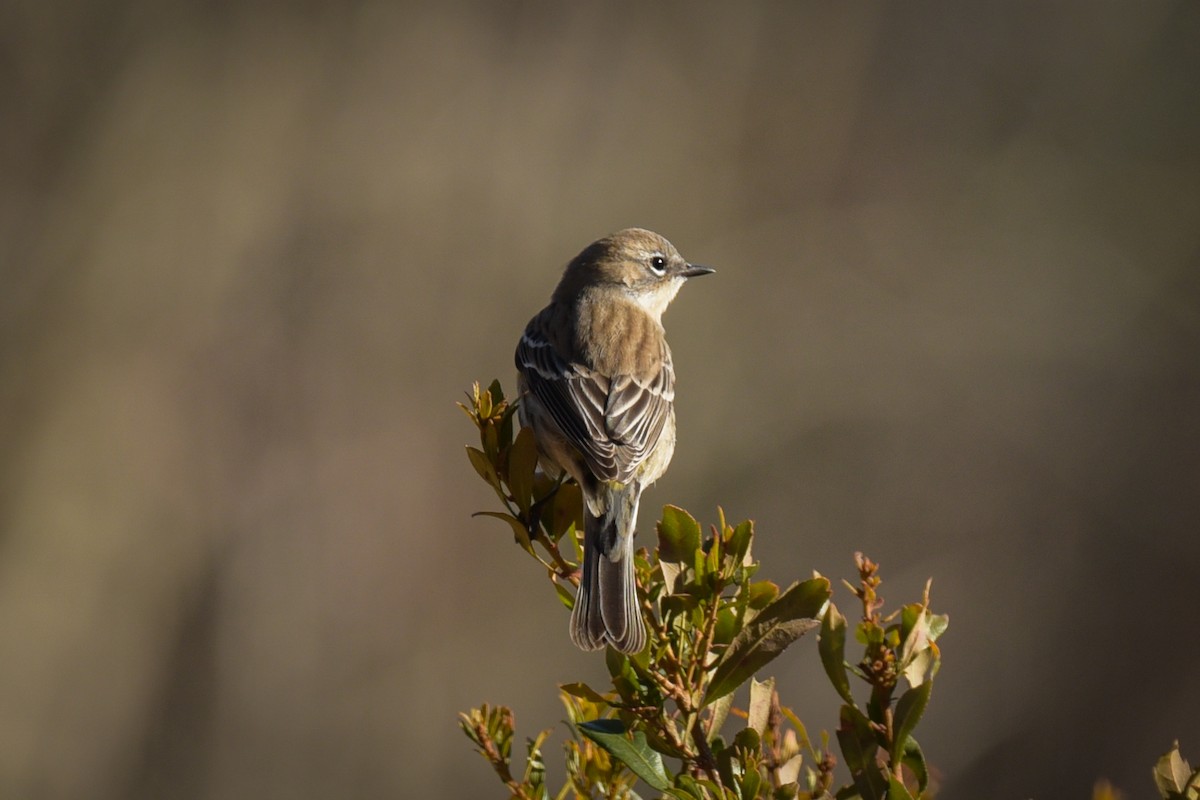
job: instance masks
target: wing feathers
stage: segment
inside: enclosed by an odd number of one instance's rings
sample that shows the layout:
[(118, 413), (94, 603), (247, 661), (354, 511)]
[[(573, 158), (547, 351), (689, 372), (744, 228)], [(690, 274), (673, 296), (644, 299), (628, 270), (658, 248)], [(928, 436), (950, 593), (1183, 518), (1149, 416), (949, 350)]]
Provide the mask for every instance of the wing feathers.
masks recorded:
[(662, 353), (654, 361), (659, 368), (654, 374), (640, 379), (632, 375), (604, 376), (580, 360), (569, 360), (561, 353), (570, 351), (554, 338), (550, 321), (556, 310), (552, 304), (532, 319), (517, 347), (516, 365), (524, 374), (529, 390), (541, 404), (564, 435), (584, 457), (592, 473), (599, 479), (628, 482), (649, 453), (653, 451), (671, 413), (674, 380), (669, 351), (662, 336), (656, 338)]

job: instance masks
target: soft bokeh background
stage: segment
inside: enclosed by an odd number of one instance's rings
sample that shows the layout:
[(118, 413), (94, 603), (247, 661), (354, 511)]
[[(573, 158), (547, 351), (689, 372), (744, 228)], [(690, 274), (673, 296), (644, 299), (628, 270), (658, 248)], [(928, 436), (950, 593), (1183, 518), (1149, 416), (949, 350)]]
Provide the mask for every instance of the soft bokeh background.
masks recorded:
[[(603, 677), (602, 660), (568, 645), (565, 612), (500, 524), (467, 516), (491, 501), (462, 454), (473, 433), (454, 404), (474, 379), (512, 381), (512, 350), (521, 327), (544, 303), (564, 263), (593, 238), (631, 224), (655, 228), (718, 275), (688, 285), (666, 318), (680, 379), (677, 462), (643, 503), (643, 541), (662, 502), (756, 519), (768, 577), (849, 576), (857, 548), (884, 563), (886, 597), (912, 600), (932, 575), (935, 606), (952, 614), (943, 670), (921, 737), (949, 798), (1083, 797), (1104, 776), (1135, 797), (1151, 797), (1150, 764), (1177, 736), (1200, 759), (1200, 536), (1200, 5), (1192, 0), (1115, 3), (669, 4), (56, 2), (6, 1), (0, 9), (0, 795), (16, 798), (264, 798), (501, 797), (499, 784), (456, 729), (455, 712), (486, 700), (514, 705), (521, 733), (560, 724), (554, 684)], [(806, 640), (775, 667), (786, 696), (814, 729), (834, 725), (836, 701)]]

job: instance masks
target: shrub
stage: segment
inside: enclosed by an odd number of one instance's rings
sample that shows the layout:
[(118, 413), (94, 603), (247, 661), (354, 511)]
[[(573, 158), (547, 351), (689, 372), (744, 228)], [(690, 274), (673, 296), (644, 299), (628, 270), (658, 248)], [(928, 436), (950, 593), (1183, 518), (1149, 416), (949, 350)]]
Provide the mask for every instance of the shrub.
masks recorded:
[[(941, 658), (937, 642), (948, 627), (948, 616), (931, 612), (928, 582), (922, 599), (885, 613), (878, 565), (859, 552), (855, 554), (856, 580), (846, 583), (856, 607), (852, 638), (849, 621), (831, 600), (831, 581), (818, 574), (784, 588), (756, 577), (760, 566), (753, 556), (754, 526), (749, 520), (730, 525), (720, 508), (707, 532), (685, 509), (667, 505), (657, 526), (657, 546), (637, 551), (636, 576), (649, 641), (642, 651), (629, 657), (609, 647), (604, 654), (612, 685), (604, 692), (579, 682), (558, 687), (570, 728), (565, 748), (566, 783), (555, 793), (547, 786), (543, 748), (550, 730), (526, 740), (524, 763), (513, 772), (514, 716), (509, 708), (485, 705), (460, 715), (461, 727), (515, 798), (523, 800), (575, 797), (633, 798), (639, 780), (663, 797), (685, 800), (820, 799), (903, 800), (932, 797), (936, 789), (914, 733), (928, 705)], [(479, 430), (481, 447), (466, 448), (473, 468), (494, 490), (503, 510), (477, 512), (505, 522), (518, 545), (539, 563), (559, 601), (570, 610), (582, 555), (582, 496), (570, 480), (552, 480), (537, 469), (537, 448), (530, 429), (514, 430), (516, 404), (506, 400), (497, 381), (485, 390), (476, 384), (462, 408)], [(804, 634), (817, 629), (817, 651), (831, 686), (843, 700), (834, 738), (851, 782), (835, 788), (836, 757), (825, 732), (815, 742), (798, 716), (782, 703), (772, 678), (755, 677)], [(1193, 772), (1175, 748), (1155, 768), (1155, 779), (1164, 799), (1200, 800), (1200, 771)], [(1117, 796), (1107, 786), (1096, 786), (1095, 799)], [(862, 655), (850, 662), (847, 652), (850, 637)], [(733, 705), (740, 694), (745, 707)]]

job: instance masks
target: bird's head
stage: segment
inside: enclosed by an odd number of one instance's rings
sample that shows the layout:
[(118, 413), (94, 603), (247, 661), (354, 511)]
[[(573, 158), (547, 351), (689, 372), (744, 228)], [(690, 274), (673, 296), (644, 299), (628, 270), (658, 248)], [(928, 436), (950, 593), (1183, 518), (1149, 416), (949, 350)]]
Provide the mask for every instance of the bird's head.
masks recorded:
[(636, 302), (658, 320), (686, 279), (715, 272), (712, 268), (688, 263), (671, 243), (659, 234), (640, 228), (628, 228), (593, 242), (568, 264), (555, 295), (556, 299), (564, 299), (586, 289), (621, 292)]

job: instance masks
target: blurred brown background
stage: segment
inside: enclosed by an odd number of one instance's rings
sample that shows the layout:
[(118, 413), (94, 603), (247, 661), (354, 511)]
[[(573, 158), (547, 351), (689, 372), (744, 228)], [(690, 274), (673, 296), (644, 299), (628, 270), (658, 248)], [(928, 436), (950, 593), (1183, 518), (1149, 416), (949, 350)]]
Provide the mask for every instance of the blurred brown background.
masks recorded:
[[(502, 797), (499, 784), (456, 729), (455, 712), (486, 700), (514, 705), (521, 734), (560, 724), (554, 683), (603, 677), (602, 660), (569, 646), (564, 609), (500, 524), (467, 516), (492, 502), (462, 453), (473, 432), (454, 404), (474, 379), (512, 381), (512, 348), (526, 320), (543, 305), (564, 263), (593, 238), (629, 224), (655, 228), (719, 275), (688, 286), (666, 319), (681, 380), (675, 466), (643, 502), (643, 542), (662, 502), (757, 519), (767, 577), (849, 576), (857, 548), (884, 563), (885, 597), (912, 600), (932, 575), (935, 606), (951, 614), (943, 671), (921, 737), (949, 798), (1083, 797), (1105, 776), (1136, 797), (1151, 797), (1150, 765), (1176, 736), (1200, 759), (1200, 637), (1196, 632), (1200, 539), (1200, 5), (1195, 2), (573, 5), (547, 4), (8, 2), (0, 7), (0, 796), (16, 798), (263, 798)], [(806, 640), (775, 667), (785, 694), (813, 729), (835, 725), (836, 701)]]

